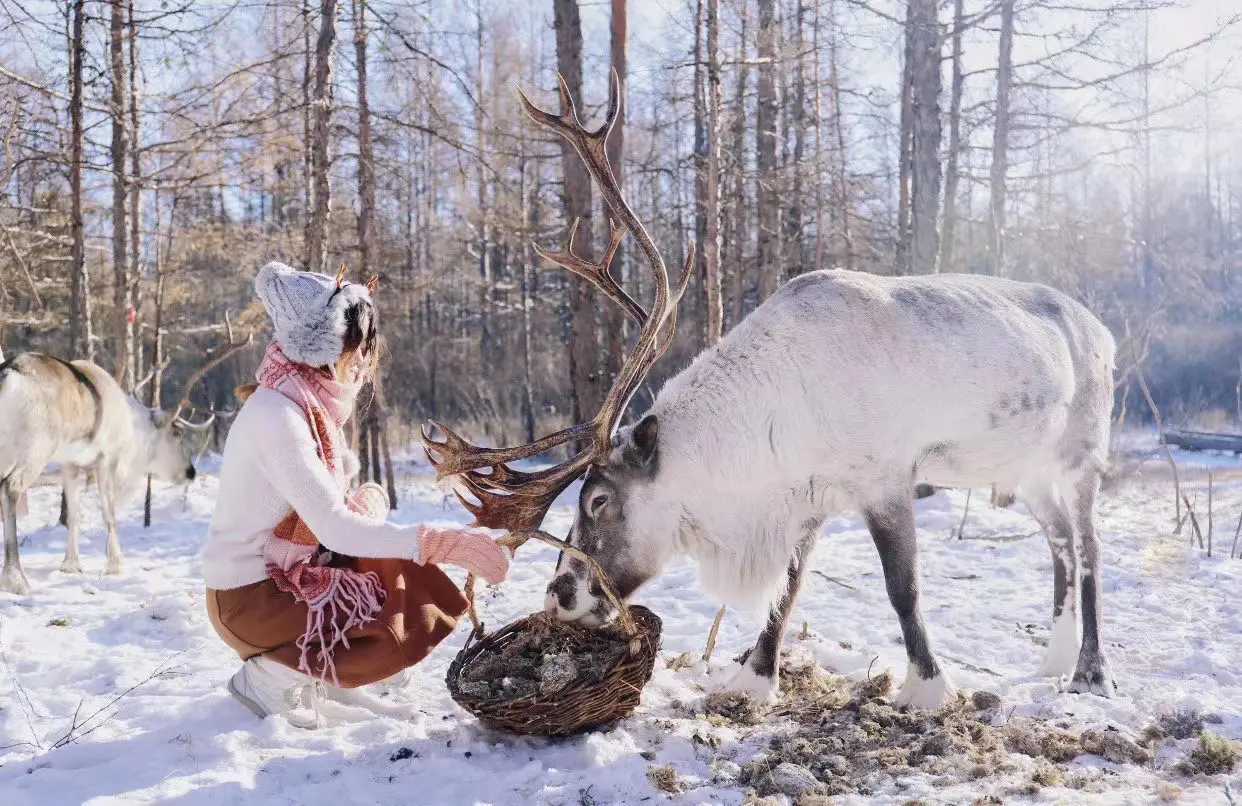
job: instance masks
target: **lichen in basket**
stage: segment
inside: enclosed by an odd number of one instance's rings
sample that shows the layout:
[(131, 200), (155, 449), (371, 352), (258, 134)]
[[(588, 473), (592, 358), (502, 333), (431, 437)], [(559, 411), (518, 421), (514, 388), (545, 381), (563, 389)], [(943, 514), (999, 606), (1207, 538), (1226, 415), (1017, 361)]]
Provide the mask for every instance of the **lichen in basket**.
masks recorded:
[(527, 630), (513, 636), (490, 652), (481, 655), (462, 672), (458, 686), (461, 694), (486, 700), (511, 700), (554, 695), (572, 683), (588, 684), (601, 681), (628, 650), (628, 637), (615, 629), (592, 629), (558, 620), (546, 614), (535, 614), (528, 619)]

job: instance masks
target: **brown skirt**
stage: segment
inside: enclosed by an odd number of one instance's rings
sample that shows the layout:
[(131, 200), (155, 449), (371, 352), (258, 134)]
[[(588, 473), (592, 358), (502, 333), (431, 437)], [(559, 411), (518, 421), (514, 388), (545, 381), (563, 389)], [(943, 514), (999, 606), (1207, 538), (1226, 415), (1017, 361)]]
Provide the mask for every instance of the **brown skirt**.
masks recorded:
[[(423, 660), (431, 650), (453, 632), (461, 616), (467, 612), (467, 598), (438, 567), (400, 559), (350, 559), (347, 563), (361, 572), (376, 571), (387, 595), (379, 617), (369, 625), (346, 632), (350, 645), (339, 644), (332, 650), (339, 686), (346, 689), (381, 681)], [(207, 589), (207, 608), (211, 623), (224, 642), (245, 660), (261, 654), (291, 668), (298, 668), (301, 650), (294, 644), (306, 631), (308, 606), (281, 590), (269, 579), (238, 588), (225, 590)], [(316, 661), (317, 644), (313, 644), (307, 658), (316, 677), (323, 671)]]

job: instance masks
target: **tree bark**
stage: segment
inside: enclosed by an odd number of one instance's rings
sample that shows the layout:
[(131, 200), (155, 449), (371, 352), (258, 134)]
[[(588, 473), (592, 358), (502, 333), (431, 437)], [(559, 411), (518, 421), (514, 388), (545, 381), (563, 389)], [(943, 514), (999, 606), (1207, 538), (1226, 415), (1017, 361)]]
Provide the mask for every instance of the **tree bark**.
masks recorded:
[(476, 146), (479, 156), (476, 167), (478, 239), (479, 297), (479, 361), (484, 375), (490, 373), (494, 339), (492, 331), (493, 325), (492, 297), (493, 279), (491, 222), (492, 215), (488, 195), (489, 188), (484, 155), (488, 146), (486, 132), (487, 118), (485, 112), (486, 85), (484, 71), (484, 22), (481, 0), (476, 0), (475, 14), (476, 18), (476, 102), (475, 111)]
[(747, 56), (748, 47), (747, 34), (749, 0), (742, 0), (740, 12), (739, 55), (742, 63), (738, 68), (734, 97), (734, 109), (731, 132), (732, 163), (733, 167), (731, 233), (729, 241), (732, 251), (729, 290), (731, 305), (730, 326), (734, 326), (743, 319), (745, 307), (745, 296), (747, 289), (748, 268), (745, 245), (750, 240), (747, 232), (746, 165), (746, 136), (747, 132), (746, 103), (746, 94), (749, 72)]
[[(571, 414), (575, 422), (582, 422), (594, 415), (602, 402), (597, 310), (589, 282), (575, 276), (570, 279), (570, 329), (569, 364), (571, 387)], [(574, 243), (570, 245), (574, 253), (588, 260), (594, 260), (591, 180), (588, 172), (572, 146), (562, 138), (561, 147), (567, 214), (569, 221), (578, 218), (580, 222)], [(578, 108), (582, 110), (583, 61), (582, 54), (583, 43), (581, 22), (577, 0), (553, 0), (558, 68)]]
[(806, 241), (803, 235), (804, 193), (803, 159), (805, 151), (806, 117), (806, 94), (805, 61), (803, 53), (805, 4), (800, 1), (796, 4), (791, 48), (798, 58), (793, 71), (790, 116), (790, 124), (793, 129), (792, 182), (785, 212), (784, 233), (784, 265), (782, 269), (782, 282), (787, 280), (807, 270)]
[(902, 77), (902, 100), (899, 135), (899, 168), (898, 191), (896, 260), (896, 274), (909, 274), (911, 270), (911, 177), (913, 170), (913, 92), (915, 61), (914, 53), (917, 42), (915, 30), (915, 4), (926, 0), (907, 0), (907, 16), (905, 28), (905, 42)]
[[(621, 82), (622, 103), (610, 137), (606, 145), (606, 151), (613, 175), (619, 188), (625, 191), (624, 176), (624, 147), (628, 92), (628, 62), (627, 53), (628, 31), (628, 0), (611, 0), (610, 37), (610, 61)], [(606, 305), (601, 314), (602, 341), (604, 348), (604, 359), (601, 365), (605, 368), (610, 383), (619, 371), (624, 353), (626, 320), (618, 306)], [(629, 253), (624, 243), (614, 258), (613, 275), (623, 284), (628, 268)]]
[(833, 101), (833, 126), (837, 148), (837, 157), (835, 163), (837, 174), (836, 188), (838, 217), (843, 243), (845, 267), (854, 268), (854, 247), (850, 214), (850, 191), (846, 167), (847, 154), (841, 98), (838, 51), (838, 40), (839, 30), (837, 22), (835, 0), (830, 0), (829, 7), (830, 23), (833, 29), (829, 44), (830, 78)]
[(372, 139), (367, 64), (368, 32), (365, 16), (366, 0), (352, 0), (354, 23), (354, 40), (356, 59), (359, 127), (358, 136), (358, 181), (359, 203), (358, 231), (359, 247), (359, 274), (364, 280), (371, 274), (374, 254), (375, 188), (375, 172)]
[(946, 161), (943, 222), (939, 266), (942, 271), (955, 271), (955, 238), (957, 218), (957, 192), (960, 175), (959, 162), (961, 150), (961, 108), (964, 85), (962, 36), (964, 32), (964, 0), (954, 0), (954, 16), (952, 38), (952, 77), (949, 119), (949, 142)]
[[(697, 0), (695, 10), (695, 35), (693, 80), (694, 126), (695, 241), (699, 246), (695, 255), (695, 276), (702, 284), (705, 299), (711, 292), (708, 287), (705, 244), (707, 239), (707, 176), (708, 146), (704, 49), (704, 0)], [(707, 333), (707, 322), (708, 316), (704, 316), (701, 329), (695, 334), (696, 352), (700, 352), (711, 343)]]
[(83, 118), (83, 68), (84, 54), (85, 0), (73, 0), (70, 45), (70, 112), (71, 122), (70, 165), (71, 211), (70, 221), (72, 246), (70, 267), (71, 281), (69, 357), (75, 359), (94, 360), (94, 337), (91, 319), (91, 308), (89, 278), (85, 260), (85, 237), (82, 204)]
[(778, 106), (776, 72), (778, 26), (775, 13), (775, 0), (758, 0), (758, 106), (756, 122), (757, 126), (757, 203), (758, 229), (757, 254), (759, 278), (759, 297), (760, 303), (775, 291), (781, 267), (778, 242), (779, 200), (776, 187), (777, 151), (777, 120)]
[(111, 140), (110, 150), (113, 192), (112, 217), (113, 295), (114, 338), (115, 364), (114, 375), (122, 389), (129, 390), (133, 387), (129, 371), (133, 349), (131, 330), (129, 324), (129, 278), (127, 203), (128, 199), (127, 174), (128, 143), (127, 139), (126, 90), (127, 77), (124, 51), (126, 6), (131, 0), (114, 0), (111, 4), (109, 39), (109, 57)]
[(913, 50), (912, 91), (912, 139), (910, 271), (917, 274), (935, 273), (938, 255), (938, 236), (941, 176), (940, 154), (941, 130), (939, 98), (941, 90), (941, 36), (935, 0), (911, 0), (912, 26), (916, 38)]
[(335, 53), (337, 0), (321, 0), (321, 13), (320, 28), (316, 46), (312, 144), (313, 205), (308, 247), (308, 269), (315, 272), (328, 273), (328, 242), (331, 211), (331, 158), (330, 147), (333, 106), (333, 62)]
[(138, 32), (134, 16), (134, 0), (129, 0), (127, 7), (128, 16), (130, 144), (131, 169), (129, 222), (130, 232), (129, 304), (135, 313), (129, 325), (132, 354), (130, 365), (131, 385), (136, 384), (144, 366), (140, 316), (141, 303), (140, 288), (141, 277), (142, 229), (141, 191), (142, 185), (141, 150), (139, 143), (140, 122), (138, 85), (139, 69), (137, 50)]
[(720, 155), (722, 90), (721, 85), (719, 47), (719, 0), (707, 0), (706, 36), (707, 79), (708, 83), (707, 106), (706, 224), (706, 237), (701, 247), (705, 257), (707, 292), (706, 332), (708, 346), (714, 345), (721, 339), (723, 331), (723, 317), (721, 273), (721, 252)]
[(303, 163), (302, 182), (303, 204), (302, 210), (303, 242), (303, 264), (306, 269), (311, 269), (310, 246), (312, 239), (314, 196), (313, 143), (311, 89), (314, 62), (311, 44), (310, 0), (302, 0), (301, 12), (303, 29), (303, 44), (304, 54), (302, 84), (302, 127)]
[(990, 177), (990, 201), (988, 227), (989, 273), (998, 277), (1004, 274), (1005, 212), (1008, 147), (1010, 123), (1010, 94), (1012, 83), (1012, 56), (1014, 13), (1015, 0), (1001, 0), (1001, 19), (995, 119)]

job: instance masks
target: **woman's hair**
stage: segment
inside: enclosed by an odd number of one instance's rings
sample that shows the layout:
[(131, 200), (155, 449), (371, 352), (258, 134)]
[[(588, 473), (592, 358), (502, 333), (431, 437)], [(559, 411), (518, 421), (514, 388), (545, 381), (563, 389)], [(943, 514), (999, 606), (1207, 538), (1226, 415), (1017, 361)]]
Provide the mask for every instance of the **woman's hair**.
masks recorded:
[[(364, 362), (362, 376), (364, 383), (374, 378), (378, 370), (381, 344), (378, 334), (377, 317), (374, 305), (366, 301), (359, 301), (345, 310), (345, 328), (341, 357), (360, 351)], [(237, 387), (235, 393), (240, 405), (245, 403), (259, 385), (254, 381)]]

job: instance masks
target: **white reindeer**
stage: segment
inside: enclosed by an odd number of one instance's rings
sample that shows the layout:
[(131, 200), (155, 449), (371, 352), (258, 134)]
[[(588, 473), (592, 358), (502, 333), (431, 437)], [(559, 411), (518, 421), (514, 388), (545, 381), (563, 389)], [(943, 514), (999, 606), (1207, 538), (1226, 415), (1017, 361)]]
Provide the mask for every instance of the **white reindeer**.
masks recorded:
[(20, 564), (16, 515), (18, 501), (51, 461), (60, 463), (66, 502), (68, 542), (61, 570), (68, 573), (82, 572), (78, 549), (80, 496), (88, 470), (95, 472), (108, 537), (106, 574), (120, 573), (122, 562), (116, 519), (117, 510), (148, 473), (172, 482), (191, 481), (197, 475), (191, 459), (195, 441), (190, 434), (194, 427), (174, 415), (153, 411), (124, 393), (113, 378), (99, 366), (87, 361), (66, 362), (40, 353), (23, 353), (0, 365), (0, 513), (4, 520), (5, 554), (0, 591), (26, 595), (31, 589)]
[[(1053, 627), (1043, 672), (1072, 676), (1070, 690), (1111, 696), (1116, 689), (1099, 636), (1100, 559), (1094, 505), (1108, 447), (1115, 345), (1109, 332), (1087, 309), (1052, 288), (991, 277), (963, 275), (886, 277), (841, 270), (811, 272), (789, 282), (669, 383), (637, 424), (614, 433), (616, 421), (641, 377), (667, 345), (682, 285), (673, 293), (659, 254), (612, 181), (603, 145), (619, 105), (615, 77), (608, 121), (595, 133), (582, 129), (563, 85), (560, 116), (526, 106), (529, 115), (573, 142), (619, 222), (604, 260), (592, 265), (566, 250), (546, 256), (595, 283), (644, 326), (597, 420), (514, 449), (478, 449), (450, 432), (445, 442), (423, 441), (434, 463), (479, 502), (463, 500), (481, 525), (518, 531), (535, 529), (555, 495), (586, 471), (569, 542), (596, 560), (624, 599), (682, 554), (697, 561), (703, 587), (721, 601), (770, 613), (766, 624), (730, 685), (765, 700), (775, 696), (782, 637), (822, 523), (831, 512), (861, 511), (880, 555), (889, 597), (904, 636), (909, 668), (896, 702), (917, 707), (938, 707), (953, 698), (954, 689), (935, 656), (920, 612), (914, 486), (972, 487), (994, 485), (1023, 499), (1046, 532), (1054, 563)], [(585, 564), (563, 554), (547, 591), (547, 608), (562, 618), (595, 625), (614, 615)], [(633, 233), (655, 271), (655, 304), (650, 317), (619, 290), (607, 272), (621, 233)], [(588, 435), (594, 444), (567, 463), (535, 474), (516, 473), (503, 464)]]

